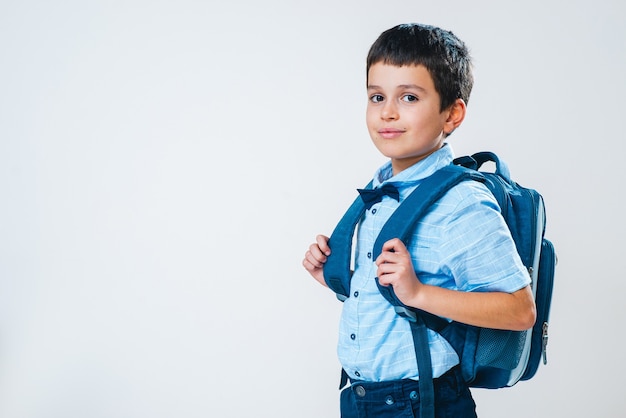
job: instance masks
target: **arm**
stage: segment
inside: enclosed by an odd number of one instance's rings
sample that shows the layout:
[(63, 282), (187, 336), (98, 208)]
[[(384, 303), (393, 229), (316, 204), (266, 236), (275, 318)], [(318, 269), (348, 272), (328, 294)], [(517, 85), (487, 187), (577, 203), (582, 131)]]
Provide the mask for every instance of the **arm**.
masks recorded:
[(513, 330), (525, 330), (531, 328), (535, 321), (536, 314), (534, 301), (529, 285), (513, 293), (497, 292), (466, 292), (442, 288), (421, 283), (415, 274), (410, 255), (402, 241), (398, 239), (392, 239), (384, 244), (382, 253), (376, 261), (378, 268), (377, 274), (381, 285), (392, 286), (396, 295), (405, 305), (421, 309), (436, 315), (449, 318), (456, 321), (482, 327)]
[(323, 235), (318, 235), (314, 244), (310, 245), (309, 249), (305, 252), (305, 257), (302, 263), (304, 267), (315, 280), (324, 286), (328, 287), (324, 279), (323, 272), (323, 267), (328, 255), (330, 255), (330, 250), (328, 243), (329, 238)]

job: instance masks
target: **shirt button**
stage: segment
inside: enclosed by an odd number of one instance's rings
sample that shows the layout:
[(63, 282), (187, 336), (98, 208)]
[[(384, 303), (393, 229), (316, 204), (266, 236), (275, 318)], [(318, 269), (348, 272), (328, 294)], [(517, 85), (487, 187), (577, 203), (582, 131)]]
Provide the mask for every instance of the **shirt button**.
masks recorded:
[(371, 213), (374, 214), (377, 212), (377, 208), (376, 210), (375, 208), (371, 210)]
[[(357, 371), (355, 371), (355, 376), (360, 377), (361, 376), (359, 372)], [(363, 393), (365, 393), (364, 391)]]
[(371, 259), (372, 255), (372, 253), (370, 252), (367, 253), (367, 258), (370, 259)]
[(358, 297), (359, 296), (359, 292), (357, 291), (354, 292), (354, 297)]
[(353, 340), (357, 339), (356, 338), (356, 336), (354, 333), (350, 335), (350, 338)]

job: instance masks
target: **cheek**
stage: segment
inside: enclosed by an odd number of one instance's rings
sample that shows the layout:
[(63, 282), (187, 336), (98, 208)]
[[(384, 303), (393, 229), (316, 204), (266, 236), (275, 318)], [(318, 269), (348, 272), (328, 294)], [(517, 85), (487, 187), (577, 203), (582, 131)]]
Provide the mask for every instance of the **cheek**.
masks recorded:
[(372, 130), (375, 124), (375, 119), (371, 111), (367, 111), (365, 116), (365, 120), (368, 130)]

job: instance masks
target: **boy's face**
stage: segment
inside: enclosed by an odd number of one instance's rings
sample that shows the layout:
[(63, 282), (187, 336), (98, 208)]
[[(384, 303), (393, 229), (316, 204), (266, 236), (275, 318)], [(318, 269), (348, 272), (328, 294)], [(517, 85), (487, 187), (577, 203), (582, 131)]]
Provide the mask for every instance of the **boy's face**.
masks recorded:
[(440, 112), (440, 97), (435, 88), (431, 75), (423, 65), (400, 67), (379, 62), (371, 66), (368, 73), (368, 103), (366, 117), (367, 126), (374, 144), (381, 153), (391, 159), (394, 175), (428, 156), (443, 145), (445, 133), (450, 133), (455, 127), (450, 125), (450, 109)]

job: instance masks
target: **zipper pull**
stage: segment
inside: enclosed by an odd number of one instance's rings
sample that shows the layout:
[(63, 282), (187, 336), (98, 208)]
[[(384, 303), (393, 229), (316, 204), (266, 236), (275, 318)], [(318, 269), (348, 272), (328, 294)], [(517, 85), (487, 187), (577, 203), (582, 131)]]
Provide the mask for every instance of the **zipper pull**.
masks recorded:
[(544, 321), (542, 328), (542, 350), (543, 364), (546, 365), (547, 363), (547, 354), (548, 334), (548, 323)]

